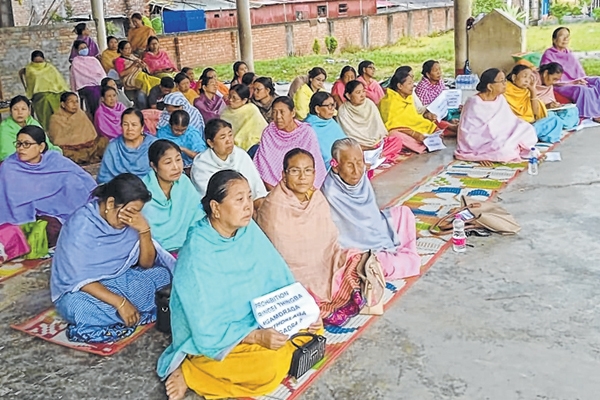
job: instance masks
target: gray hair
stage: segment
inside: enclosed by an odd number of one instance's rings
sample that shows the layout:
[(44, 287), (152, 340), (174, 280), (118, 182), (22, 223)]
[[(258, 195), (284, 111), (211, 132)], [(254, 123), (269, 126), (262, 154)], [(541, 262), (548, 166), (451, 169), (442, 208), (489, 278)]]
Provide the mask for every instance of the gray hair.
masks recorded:
[(338, 161), (342, 151), (343, 151), (349, 148), (357, 148), (363, 151), (360, 145), (355, 139), (348, 137), (336, 140), (332, 146), (331, 152), (332, 158)]

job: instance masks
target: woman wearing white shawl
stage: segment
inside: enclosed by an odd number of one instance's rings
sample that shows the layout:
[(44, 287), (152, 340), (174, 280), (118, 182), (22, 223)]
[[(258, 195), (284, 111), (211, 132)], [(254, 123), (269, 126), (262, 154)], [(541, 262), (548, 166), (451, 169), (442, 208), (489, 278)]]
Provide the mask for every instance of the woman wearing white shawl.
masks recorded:
[(259, 174), (249, 155), (242, 149), (234, 145), (234, 140), (231, 126), (228, 122), (221, 119), (212, 119), (207, 124), (205, 130), (205, 138), (209, 149), (195, 157), (191, 171), (191, 179), (202, 198), (206, 194), (206, 190), (209, 179), (218, 171), (226, 169), (231, 169), (239, 172), (247, 179), (251, 189), (256, 208), (262, 203), (262, 199), (267, 195), (267, 191)]

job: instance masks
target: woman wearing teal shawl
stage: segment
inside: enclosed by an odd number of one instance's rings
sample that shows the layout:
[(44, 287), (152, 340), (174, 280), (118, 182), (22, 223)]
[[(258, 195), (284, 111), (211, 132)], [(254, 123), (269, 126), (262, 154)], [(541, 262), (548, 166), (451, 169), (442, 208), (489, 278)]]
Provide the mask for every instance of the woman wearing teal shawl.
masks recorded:
[(153, 233), (153, 238), (164, 248), (169, 251), (177, 251), (182, 247), (187, 236), (188, 227), (203, 217), (204, 213), (200, 205), (200, 197), (190, 180), (183, 172), (183, 165), (181, 151), (178, 145), (168, 140), (159, 139), (150, 146), (148, 156), (152, 170), (149, 174), (144, 177), (143, 181), (148, 189), (152, 194), (152, 199), (143, 207), (143, 213), (147, 219)]
[(103, 158), (97, 178), (98, 183), (104, 183), (109, 181), (121, 173), (131, 173), (141, 178), (148, 174), (150, 170), (150, 166), (148, 160), (148, 150), (150, 146), (157, 138), (144, 134), (144, 120), (143, 115), (140, 111), (133, 108), (129, 108), (122, 113), (121, 120), (121, 125), (123, 134), (112, 140), (107, 147)]
[(311, 125), (315, 132), (318, 140), (321, 153), (327, 170), (331, 168), (330, 164), (331, 158), (331, 149), (333, 144), (336, 140), (346, 138), (346, 135), (340, 126), (333, 118), (335, 111), (335, 101), (331, 94), (324, 92), (317, 92), (312, 96), (309, 107), (309, 116), (303, 121)]
[[(173, 342), (160, 357), (157, 370), (159, 377), (167, 378), (166, 389), (170, 400), (182, 400), (188, 387), (207, 399), (236, 397), (251, 397), (263, 395), (275, 389), (288, 373), (294, 348), (287, 336), (270, 329), (260, 329), (251, 309), (251, 300), (293, 283), (294, 279), (284, 260), (252, 219), (253, 211), (252, 192), (245, 178), (238, 172), (231, 170), (221, 170), (210, 179), (202, 204), (207, 216), (190, 228), (186, 242), (180, 252), (175, 270), (170, 300), (172, 335)], [(323, 323), (319, 320), (308, 329), (312, 332), (319, 330)]]
[[(42, 127), (31, 115), (31, 103), (25, 96), (19, 95), (11, 99), (9, 106), (11, 116), (0, 123), (0, 162), (16, 152), (15, 143), (19, 131), (24, 127), (29, 125)], [(62, 153), (60, 147), (53, 145), (46, 136), (46, 143), (49, 150), (55, 150)]]

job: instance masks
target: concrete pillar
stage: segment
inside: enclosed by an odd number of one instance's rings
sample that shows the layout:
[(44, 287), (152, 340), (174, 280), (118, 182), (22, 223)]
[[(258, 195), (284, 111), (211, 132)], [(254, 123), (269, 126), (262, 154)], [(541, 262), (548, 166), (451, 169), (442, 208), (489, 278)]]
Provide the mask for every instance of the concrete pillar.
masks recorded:
[(249, 0), (236, 0), (238, 27), (238, 32), (241, 60), (247, 64), (250, 71), (254, 71), (254, 64), (252, 42), (251, 20), (250, 11)]
[(456, 75), (462, 74), (464, 69), (464, 64), (468, 56), (466, 23), (471, 14), (471, 0), (454, 0), (454, 37), (455, 59), (455, 71)]
[(286, 26), (285, 24), (286, 40), (286, 52), (288, 56), (293, 56), (294, 54), (294, 38), (293, 25), (289, 24), (287, 24)]
[(100, 51), (104, 51), (107, 47), (107, 43), (106, 26), (104, 16), (103, 0), (91, 0), (92, 16), (96, 26), (97, 36), (97, 43), (99, 47)]
[(392, 45), (395, 43), (393, 31), (394, 26), (393, 25), (393, 19), (394, 15), (390, 13), (387, 16), (387, 43), (388, 45)]

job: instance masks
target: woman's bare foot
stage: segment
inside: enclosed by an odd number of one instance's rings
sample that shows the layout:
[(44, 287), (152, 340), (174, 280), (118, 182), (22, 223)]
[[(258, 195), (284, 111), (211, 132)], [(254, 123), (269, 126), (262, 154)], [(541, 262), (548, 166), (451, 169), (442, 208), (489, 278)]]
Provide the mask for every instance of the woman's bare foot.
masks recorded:
[(592, 120), (597, 123), (600, 123), (600, 117), (595, 117), (597, 118), (593, 118)]
[(168, 378), (165, 384), (166, 389), (166, 393), (169, 400), (181, 400), (183, 399), (188, 388), (183, 375), (181, 368), (177, 368)]

